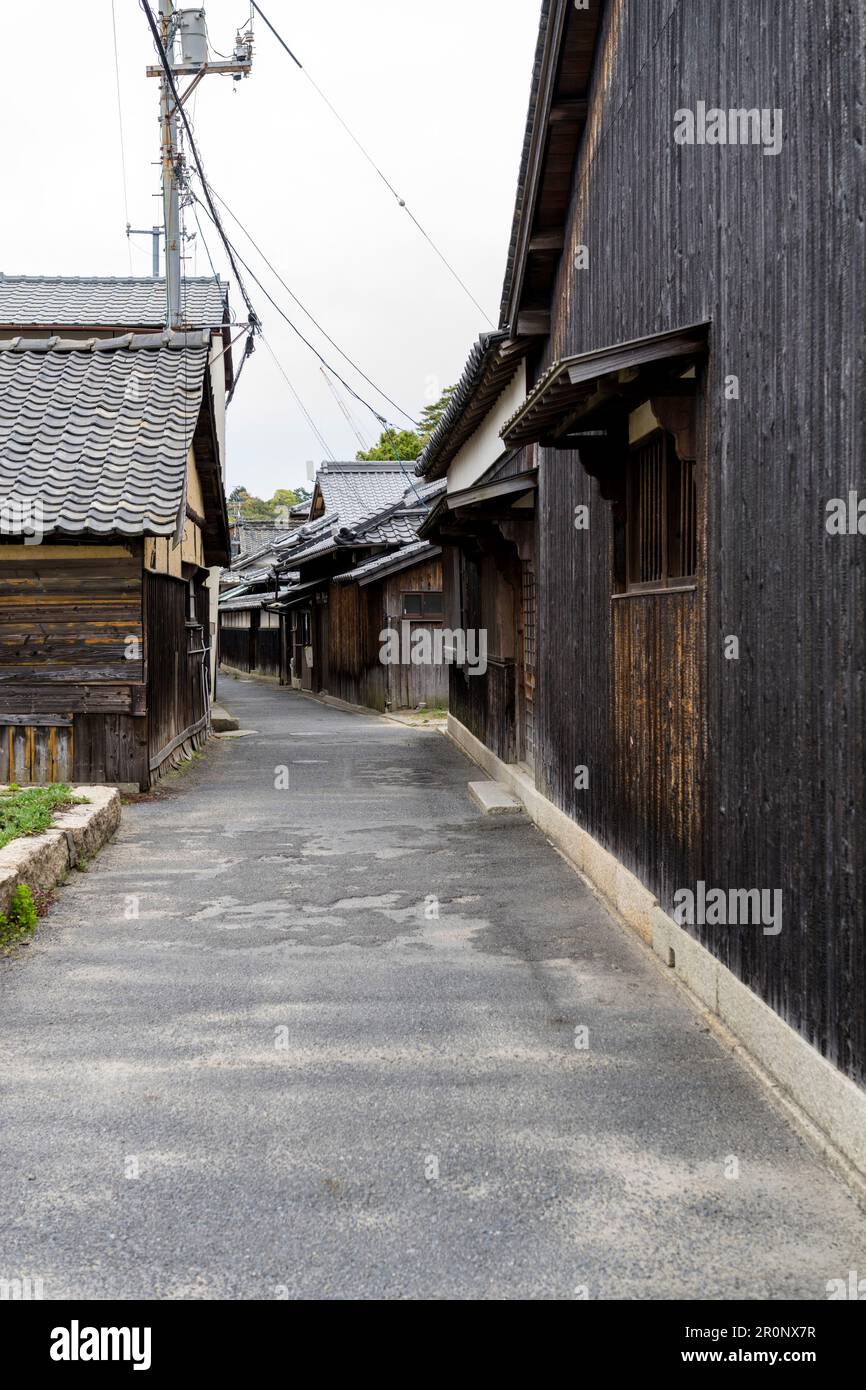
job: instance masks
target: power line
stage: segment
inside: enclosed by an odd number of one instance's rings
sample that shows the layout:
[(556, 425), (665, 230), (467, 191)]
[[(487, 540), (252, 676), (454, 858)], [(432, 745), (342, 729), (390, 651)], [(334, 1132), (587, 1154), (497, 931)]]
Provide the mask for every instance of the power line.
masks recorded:
[(323, 367), (319, 368), (323, 378), (359, 443), (362, 451), (366, 451), (369, 447), (351, 413), (348, 406), (341, 397), (336, 386)]
[(218, 192), (211, 186), (211, 193), (227, 212), (262, 259), (267, 267), (302, 311), (310, 320), (323, 336), (348, 364), (386, 401), (415, 426), (417, 422), (411, 414), (405, 410), (382, 390), (335, 341), (294, 293), (247, 229)]
[(129, 236), (130, 219), (129, 215), (124, 133), (123, 126), (121, 95), (115, 9), (115, 0), (111, 0), (111, 9), (117, 104), (121, 164), (125, 221), (127, 232), (127, 246), (130, 276), (133, 274), (131, 243)]
[(335, 456), (314, 421), (304, 404), (282, 365), (271, 347), (266, 337), (262, 334), (262, 340), (266, 348), (313, 432), (331, 461), (335, 461)]
[[(279, 314), (328, 371), (339, 381), (350, 394), (364, 406), (385, 429), (391, 427), (387, 418), (354, 389), (345, 379), (327, 360), (303, 333), (268, 291), (236, 247), (229, 243), (234, 257), (243, 265), (254, 282)], [(222, 235), (227, 242), (227, 234), (223, 231)], [(193, 192), (192, 197), (197, 198)]]
[(368, 151), (307, 70), (258, 5), (252, 0), (252, 6), (294, 63), (303, 73), (320, 98), (324, 102), (399, 205), (404, 210), (447, 269), (491, 327), (496, 327), (456, 270), (418, 220)]

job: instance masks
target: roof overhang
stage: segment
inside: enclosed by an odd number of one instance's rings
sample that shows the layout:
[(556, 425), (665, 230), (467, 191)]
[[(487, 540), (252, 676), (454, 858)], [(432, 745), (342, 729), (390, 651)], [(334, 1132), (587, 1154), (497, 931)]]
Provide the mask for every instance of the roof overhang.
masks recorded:
[(680, 375), (706, 354), (709, 324), (703, 323), (561, 359), (553, 364), (537, 384), (520, 409), (502, 428), (501, 437), (508, 448), (520, 448), (530, 443), (553, 444), (566, 438), (569, 427), (598, 404), (616, 394), (630, 395), (659, 393), (665, 380)]
[(444, 477), (450, 464), (463, 446), (475, 432), (508, 385), (531, 346), (531, 339), (496, 333), (482, 336), (473, 349), (456, 392), (417, 462), (416, 472), (430, 481)]
[(226, 566), (230, 560), (230, 535), (219, 443), (216, 428), (212, 385), (210, 371), (204, 373), (204, 386), (202, 402), (193, 438), (193, 448), (204, 504), (204, 517), (200, 519), (202, 530), (204, 561), (209, 566)]
[(301, 584), (292, 588), (285, 596), (266, 605), (267, 610), (277, 612), (286, 611), (307, 601), (312, 597), (313, 593), (327, 585), (330, 581), (330, 577), (326, 576), (319, 579)]
[(501, 324), (514, 333), (543, 335), (549, 332), (550, 298), (564, 245), (572, 187), (571, 175), (589, 115), (589, 98), (605, 0), (588, 0), (580, 7), (571, 0), (545, 0), (536, 54), (512, 230), (501, 307)]
[(442, 554), (440, 546), (434, 545), (423, 551), (417, 551), (407, 554), (396, 552), (387, 565), (384, 564), (368, 575), (359, 577), (356, 581), (360, 587), (366, 587), (404, 570), (426, 562)]
[(447, 506), (449, 511), (492, 501), (506, 499), (509, 505), (521, 497), (537, 489), (537, 469), (533, 468), (514, 476), (450, 493), (447, 497)]

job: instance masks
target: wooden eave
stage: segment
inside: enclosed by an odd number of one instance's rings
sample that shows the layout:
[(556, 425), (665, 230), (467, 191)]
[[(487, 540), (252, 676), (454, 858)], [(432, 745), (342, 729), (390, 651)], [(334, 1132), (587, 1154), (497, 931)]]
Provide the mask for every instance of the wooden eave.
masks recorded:
[(477, 484), (471, 487), (447, 494), (447, 506), (449, 511), (483, 503), (503, 499), (515, 500), (519, 497), (537, 489), (537, 468), (533, 468), (503, 479)]
[(671, 364), (680, 374), (706, 354), (709, 325), (704, 323), (561, 359), (545, 373), (520, 409), (502, 428), (501, 437), (508, 448), (518, 448), (534, 442), (547, 443), (550, 437), (564, 432), (571, 420), (601, 392), (614, 395), (620, 390), (632, 393), (643, 369)]
[(589, 0), (589, 9), (577, 9), (571, 0), (551, 0), (532, 96), (501, 313), (501, 323), (516, 334), (543, 335), (549, 332), (550, 300), (563, 247), (572, 192), (575, 161), (588, 118), (591, 83), (605, 0)]
[(193, 437), (193, 446), (204, 503), (204, 514), (202, 531), (205, 563), (209, 566), (227, 566), (230, 562), (230, 547), (229, 526), (219, 445), (216, 431), (212, 388), (209, 371), (205, 371), (202, 403)]
[(436, 452), (432, 464), (424, 469), (422, 475), (426, 481), (433, 481), (445, 476), (451, 463), (465, 443), (471, 438), (512, 379), (520, 363), (526, 356), (531, 346), (529, 337), (515, 337), (502, 342), (493, 353), (467, 403), (463, 407), (455, 424), (448, 429), (447, 436)]

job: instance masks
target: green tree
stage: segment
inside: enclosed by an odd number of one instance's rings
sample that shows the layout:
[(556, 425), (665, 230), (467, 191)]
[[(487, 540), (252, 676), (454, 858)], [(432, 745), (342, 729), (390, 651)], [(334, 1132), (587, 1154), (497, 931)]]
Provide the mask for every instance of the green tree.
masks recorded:
[(285, 513), (301, 499), (300, 491), (282, 488), (275, 491), (272, 498), (268, 500), (252, 495), (243, 485), (237, 485), (228, 497), (230, 516), (234, 518), (250, 521), (274, 521), (285, 518)]
[(282, 488), (275, 491), (271, 500), (274, 508), (290, 508), (297, 504), (301, 499), (298, 491), (294, 489), (288, 489)]
[(419, 423), (421, 427), (420, 432), (426, 443), (444, 414), (456, 390), (456, 384), (445, 388), (437, 402), (428, 405), (422, 410)]

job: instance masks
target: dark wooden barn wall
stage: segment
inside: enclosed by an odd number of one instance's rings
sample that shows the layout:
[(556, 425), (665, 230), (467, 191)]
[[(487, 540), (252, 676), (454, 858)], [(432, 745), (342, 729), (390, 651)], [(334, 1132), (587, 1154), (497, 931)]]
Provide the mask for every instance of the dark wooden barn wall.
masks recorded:
[(249, 628), (227, 627), (221, 625), (219, 639), (219, 650), (220, 662), (236, 670), (247, 672), (251, 670), (250, 659), (250, 649), (251, 641)]
[(0, 547), (0, 781), (12, 775), (16, 781), (137, 782), (146, 777), (143, 674), (142, 658), (129, 659), (130, 639), (142, 643), (141, 553), (139, 543), (55, 547), (46, 542), (42, 547)]
[(145, 575), (145, 607), (147, 638), (148, 750), (151, 775), (157, 777), (166, 765), (202, 743), (206, 737), (207, 702), (202, 679), (202, 655), (196, 649), (202, 646), (202, 632), (207, 630), (207, 592), (202, 581), (196, 586), (196, 608), (201, 627), (188, 627), (189, 589), (187, 582), (147, 571)]
[(281, 672), (280, 663), (280, 628), (274, 627), (240, 628), (220, 626), (220, 662), (234, 669), (279, 678)]
[[(826, 534), (825, 502), (857, 488), (865, 496), (866, 240), (863, 235), (866, 152), (861, 131), (866, 58), (863, 7), (836, 0), (814, 6), (774, 0), (730, 0), (720, 5), (625, 0), (606, 8), (604, 53), (594, 79), (598, 111), (582, 153), (556, 291), (550, 357), (582, 351), (699, 321), (712, 321), (707, 379), (707, 781), (699, 860), (686, 882), (676, 834), (649, 827), (636, 834), (608, 716), (614, 654), (610, 593), (610, 536), (607, 507), (573, 455), (544, 452), (540, 460), (540, 780), (553, 799), (636, 871), (670, 909), (672, 889), (702, 876), (710, 886), (782, 889), (783, 931), (773, 938), (752, 927), (695, 929), (713, 952), (832, 1061), (860, 1080), (866, 1079), (866, 933), (864, 929), (866, 540)], [(782, 109), (784, 148), (775, 158), (755, 146), (676, 146), (673, 112), (698, 103)], [(588, 541), (576, 546), (571, 507), (589, 500), (593, 519)], [(590, 765), (590, 789), (576, 808), (572, 769), (580, 762)], [(639, 662), (639, 619), (630, 616), (619, 639)], [(731, 633), (740, 639), (739, 661), (724, 660), (723, 641)], [(725, 401), (723, 382), (732, 373), (739, 377), (739, 400)], [(576, 245), (589, 246), (590, 269), (572, 269)]]
[(382, 712), (386, 709), (387, 690), (386, 671), (379, 659), (380, 646), (379, 635), (385, 625), (381, 586), (373, 585), (363, 588), (356, 584), (330, 584), (328, 594), (328, 693), (353, 704), (364, 705)]

